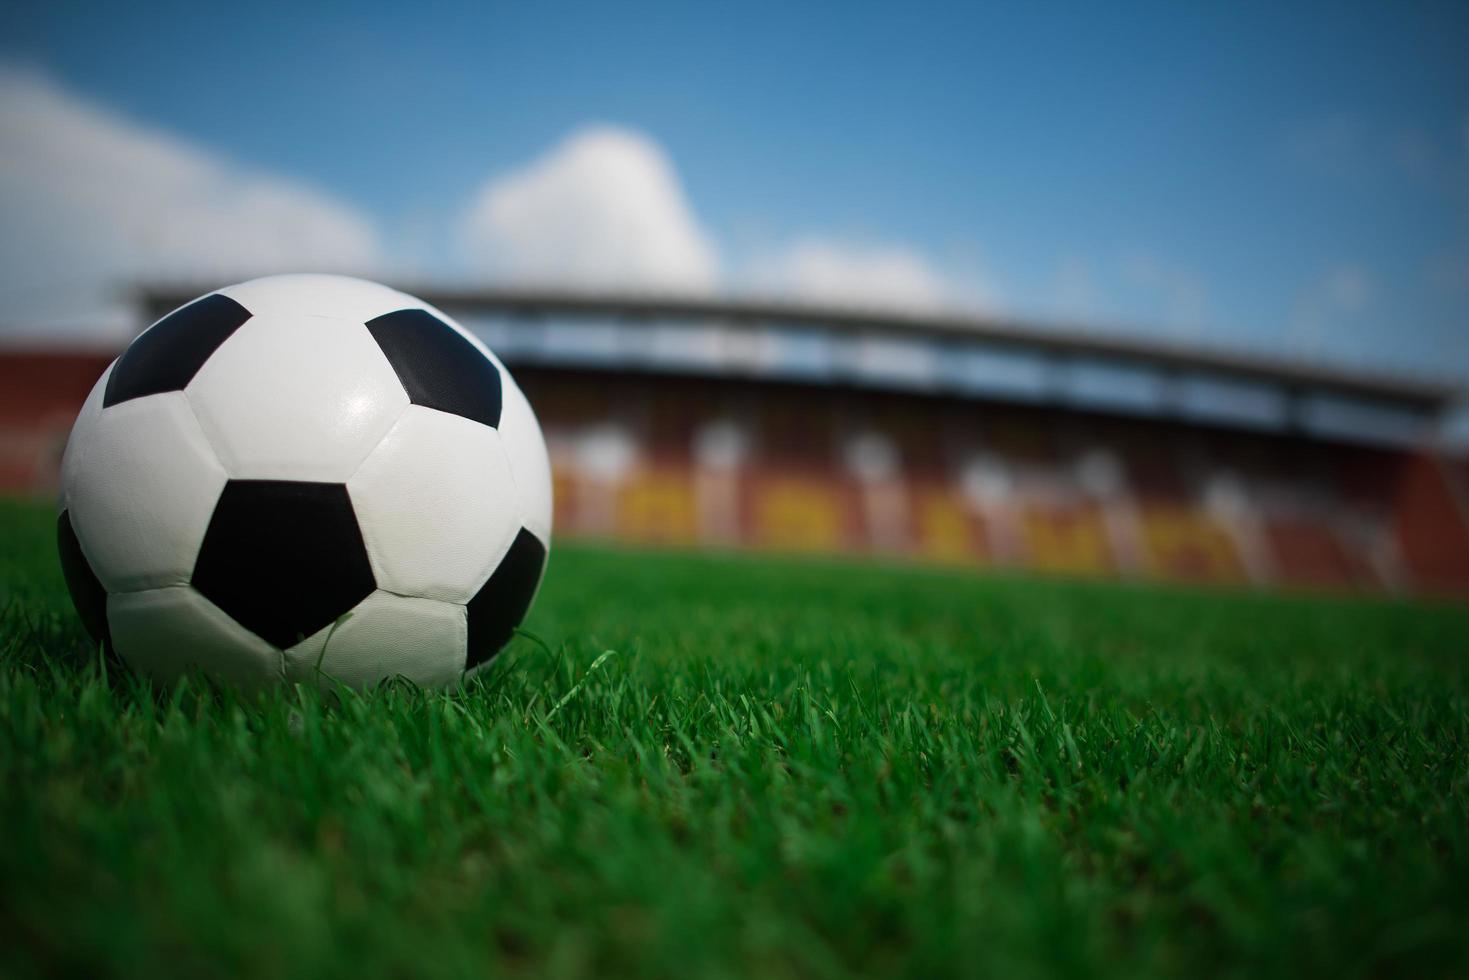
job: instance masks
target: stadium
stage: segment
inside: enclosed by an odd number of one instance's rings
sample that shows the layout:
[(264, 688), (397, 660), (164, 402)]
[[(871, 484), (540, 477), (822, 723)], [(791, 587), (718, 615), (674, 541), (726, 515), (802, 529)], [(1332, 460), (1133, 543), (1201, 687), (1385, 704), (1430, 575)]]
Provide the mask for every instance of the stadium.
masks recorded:
[[(475, 331), (511, 367), (537, 407), (553, 454), (557, 532), (572, 537), (653, 545), (877, 556), (1068, 575), (1137, 577), (1224, 585), (1449, 594), (1469, 592), (1469, 460), (1439, 447), (1438, 435), (1459, 394), (1451, 384), (973, 317), (902, 314), (752, 300), (692, 300), (653, 295), (409, 287)], [(54, 493), (64, 440), (84, 396), (115, 352), (9, 351), (3, 356), (7, 386), (0, 477), (9, 492)], [(208, 289), (192, 286), (137, 290), (138, 329)]]

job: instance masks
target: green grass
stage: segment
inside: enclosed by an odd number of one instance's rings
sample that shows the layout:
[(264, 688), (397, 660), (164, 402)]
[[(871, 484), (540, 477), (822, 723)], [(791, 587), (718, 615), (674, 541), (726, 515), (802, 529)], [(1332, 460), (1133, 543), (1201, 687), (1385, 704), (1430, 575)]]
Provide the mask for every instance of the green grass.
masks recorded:
[(1225, 594), (980, 576), (903, 568), (559, 548), (529, 627), (548, 647), (520, 638), (483, 682), (445, 695), (396, 686), (338, 699), (292, 689), (249, 704), (196, 685), (157, 695), (90, 656), (54, 565), (50, 511), (7, 504), (0, 518), (0, 974), (417, 977), (487, 974), (700, 976), (979, 975), (1451, 976), (1469, 973), (1469, 610), (1389, 602)]

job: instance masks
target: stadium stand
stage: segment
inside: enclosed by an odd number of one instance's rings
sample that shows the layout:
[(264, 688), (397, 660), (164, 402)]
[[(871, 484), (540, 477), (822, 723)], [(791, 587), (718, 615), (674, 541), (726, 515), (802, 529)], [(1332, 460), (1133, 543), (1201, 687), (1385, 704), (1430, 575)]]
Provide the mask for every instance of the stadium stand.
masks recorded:
[[(553, 461), (557, 534), (678, 547), (743, 547), (802, 553), (868, 554), (1068, 575), (1145, 577), (1215, 584), (1469, 594), (1469, 461), (1435, 449), (1435, 430), (1458, 392), (1448, 385), (996, 321), (764, 303), (535, 291), (462, 291), (413, 289), (481, 335), (512, 369), (540, 415)], [(35, 495), (52, 490), (69, 422), (112, 353), (6, 350), (0, 354), (0, 487)], [(147, 319), (160, 315), (192, 295), (189, 289), (153, 288), (140, 294)]]

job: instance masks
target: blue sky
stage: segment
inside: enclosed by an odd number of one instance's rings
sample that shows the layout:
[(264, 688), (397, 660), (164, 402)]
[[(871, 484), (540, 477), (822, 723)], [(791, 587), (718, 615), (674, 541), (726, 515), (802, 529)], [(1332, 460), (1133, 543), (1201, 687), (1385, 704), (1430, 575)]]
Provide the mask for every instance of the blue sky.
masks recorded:
[[(533, 195), (526, 183), (592, 126), (640, 142), (590, 146), (585, 161), (638, 159), (667, 171), (643, 187), (678, 229), (648, 228), (661, 242), (703, 242), (711, 258), (690, 275), (711, 288), (818, 291), (890, 281), (895, 302), (913, 299), (1381, 365), (1469, 373), (1469, 5), (961, 5), (495, 6), (486, 4), (317, 6), (9, 3), (0, 15), (0, 60), (62, 111), (95, 113), (105, 125), (173, 142), (231, 172), (287, 183), (324, 199), (324, 241), (355, 240), (343, 227), (365, 224), (372, 243), (341, 254), (388, 270), (461, 278), (521, 271), (546, 279), (556, 270), (530, 260), (525, 229), (576, 209), (548, 200), (568, 185), (585, 201), (573, 175)], [(493, 207), (492, 247), (465, 250), (465, 215), (484, 197), (513, 184), (539, 203)], [(35, 193), (0, 182), (0, 217), (48, 223)], [(31, 168), (41, 181), (64, 167), (43, 160)], [(547, 248), (581, 233), (573, 221)], [(10, 321), (36, 307), (11, 302)], [(208, 235), (202, 211), (190, 234)]]

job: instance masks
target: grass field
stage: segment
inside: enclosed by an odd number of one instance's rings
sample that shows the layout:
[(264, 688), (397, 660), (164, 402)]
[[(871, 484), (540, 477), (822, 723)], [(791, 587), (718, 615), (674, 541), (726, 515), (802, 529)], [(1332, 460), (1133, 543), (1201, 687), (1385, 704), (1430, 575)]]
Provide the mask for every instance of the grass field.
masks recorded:
[(1397, 603), (1208, 594), (877, 567), (559, 548), (529, 627), (546, 645), (520, 638), (484, 681), (445, 695), (398, 686), (336, 700), (296, 689), (248, 705), (195, 686), (158, 696), (91, 657), (54, 566), (50, 510), (0, 505), (0, 974), (407, 977), (634, 973), (648, 976), (1031, 975), (1453, 976), (1469, 971), (1469, 610)]

